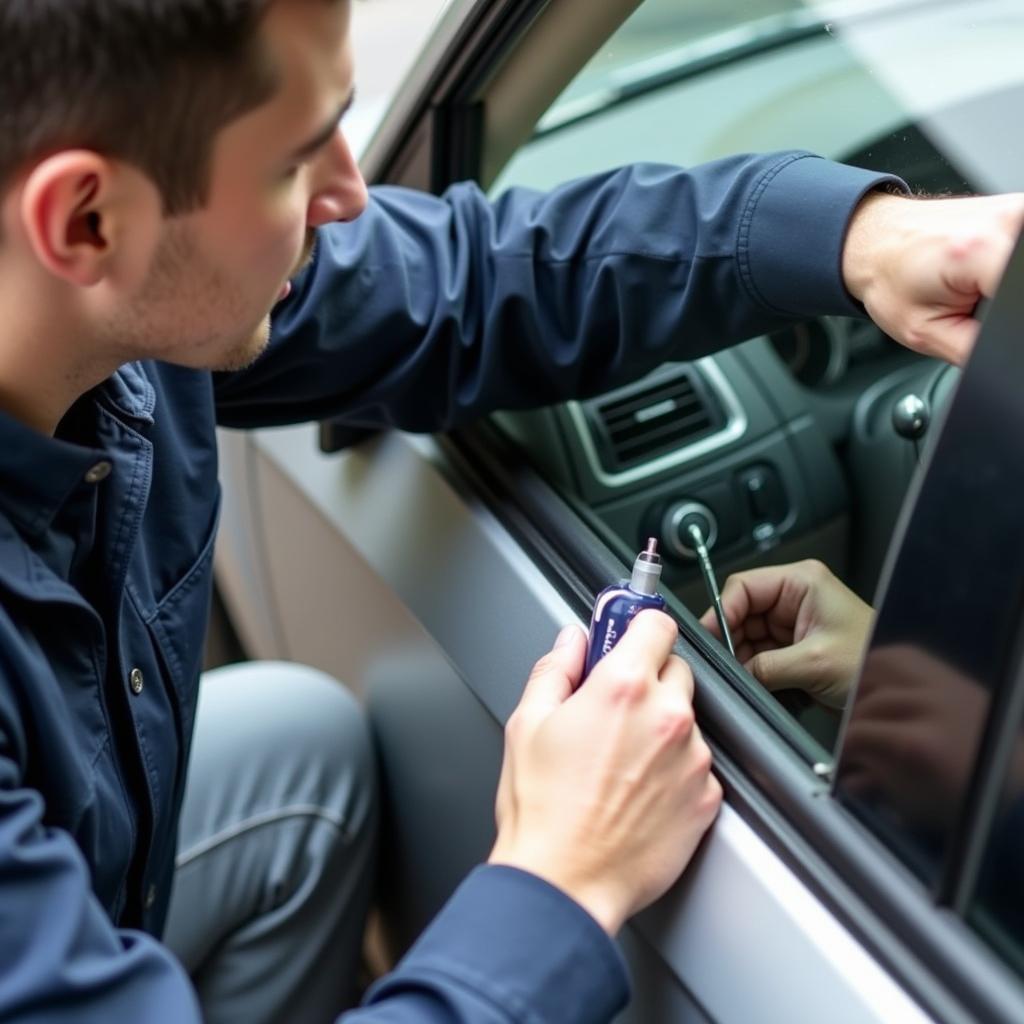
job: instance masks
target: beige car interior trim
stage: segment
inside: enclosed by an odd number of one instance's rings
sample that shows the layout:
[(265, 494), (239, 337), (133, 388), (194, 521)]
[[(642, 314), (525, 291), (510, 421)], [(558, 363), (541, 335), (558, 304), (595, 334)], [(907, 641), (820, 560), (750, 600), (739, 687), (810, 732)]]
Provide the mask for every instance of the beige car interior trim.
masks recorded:
[(592, 56), (640, 5), (641, 0), (608, 0), (600, 5), (588, 0), (562, 0), (548, 5), (533, 22), (511, 56), (488, 83), (480, 97), (484, 104), (484, 126), (480, 183), (485, 189), (493, 182), (507, 161), (532, 135), (539, 120)]

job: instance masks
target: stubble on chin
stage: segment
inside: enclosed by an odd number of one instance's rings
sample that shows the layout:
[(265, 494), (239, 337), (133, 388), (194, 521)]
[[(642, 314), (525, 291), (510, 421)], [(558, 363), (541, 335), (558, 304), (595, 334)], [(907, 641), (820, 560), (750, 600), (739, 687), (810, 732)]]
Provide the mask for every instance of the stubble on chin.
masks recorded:
[(234, 283), (224, 278), (215, 267), (206, 263), (187, 228), (175, 227), (168, 230), (158, 249), (146, 281), (132, 305), (106, 333), (108, 342), (117, 346), (124, 362), (142, 358), (155, 358), (174, 364), (199, 369), (232, 372), (248, 368), (263, 354), (270, 340), (270, 315), (266, 312), (253, 327), (252, 312)]
[[(259, 325), (249, 339), (235, 351), (224, 357), (222, 362), (211, 368), (216, 372), (235, 372), (247, 369), (253, 365), (266, 350), (269, 344), (272, 330), (272, 316), (269, 312), (261, 321)], [(313, 262), (317, 253), (317, 235), (315, 231), (310, 231), (304, 244), (302, 256), (292, 278), (306, 270)]]
[(247, 369), (253, 365), (265, 351), (269, 344), (271, 329), (270, 315), (268, 313), (262, 320), (256, 330), (241, 343), (236, 350), (225, 354), (217, 365), (210, 368), (215, 372), (235, 372)]

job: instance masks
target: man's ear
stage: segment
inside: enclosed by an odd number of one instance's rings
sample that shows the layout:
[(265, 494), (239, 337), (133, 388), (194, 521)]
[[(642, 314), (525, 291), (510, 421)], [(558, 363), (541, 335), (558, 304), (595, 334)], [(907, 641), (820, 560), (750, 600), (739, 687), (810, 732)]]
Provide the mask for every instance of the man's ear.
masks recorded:
[(28, 174), (21, 191), (20, 214), (25, 235), (39, 262), (52, 274), (80, 288), (95, 285), (111, 274), (126, 242), (122, 232), (127, 225), (134, 223), (141, 228), (139, 221), (155, 211), (136, 208), (143, 199), (138, 186), (139, 173), (89, 150), (66, 150), (40, 161)]

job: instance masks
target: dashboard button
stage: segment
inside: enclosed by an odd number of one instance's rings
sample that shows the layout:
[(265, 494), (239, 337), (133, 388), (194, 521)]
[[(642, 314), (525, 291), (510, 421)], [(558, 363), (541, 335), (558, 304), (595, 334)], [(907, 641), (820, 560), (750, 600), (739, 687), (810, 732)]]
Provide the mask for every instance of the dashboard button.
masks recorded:
[(747, 468), (739, 474), (739, 484), (746, 498), (748, 510), (755, 524), (766, 523), (778, 524), (784, 520), (788, 510), (784, 491), (777, 472), (771, 466), (763, 464)]

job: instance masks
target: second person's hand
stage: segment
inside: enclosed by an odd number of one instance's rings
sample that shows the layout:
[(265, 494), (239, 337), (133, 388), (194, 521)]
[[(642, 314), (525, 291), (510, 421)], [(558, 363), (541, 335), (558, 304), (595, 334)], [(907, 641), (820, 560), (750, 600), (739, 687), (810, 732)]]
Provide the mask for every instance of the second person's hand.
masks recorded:
[[(729, 576), (722, 593), (722, 604), (736, 650), (737, 660), (769, 690), (800, 689), (831, 707), (842, 708), (857, 673), (873, 620), (873, 610), (818, 561), (809, 560), (791, 564), (754, 569)], [(701, 624), (716, 636), (721, 635), (713, 611), (708, 610), (701, 619)]]

